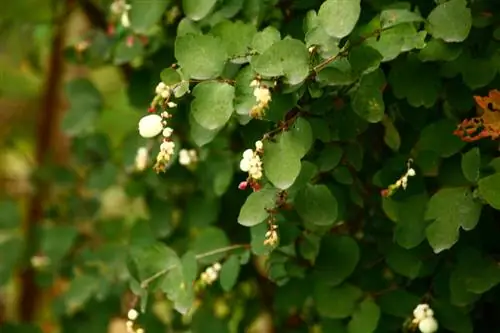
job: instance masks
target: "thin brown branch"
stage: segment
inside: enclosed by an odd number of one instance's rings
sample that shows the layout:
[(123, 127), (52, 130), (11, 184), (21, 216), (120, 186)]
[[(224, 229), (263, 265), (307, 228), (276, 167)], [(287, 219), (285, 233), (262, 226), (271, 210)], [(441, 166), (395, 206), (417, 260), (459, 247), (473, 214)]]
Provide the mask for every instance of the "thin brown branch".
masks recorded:
[[(55, 28), (51, 45), (51, 53), (49, 58), (45, 89), (40, 105), (39, 117), (36, 131), (36, 142), (35, 159), (37, 167), (41, 167), (47, 163), (54, 146), (54, 135), (57, 129), (58, 112), (60, 105), (59, 92), (64, 70), (63, 50), (68, 17), (75, 5), (75, 0), (65, 0), (62, 11), (63, 15), (59, 15), (58, 7), (54, 5)], [(38, 247), (36, 232), (37, 226), (43, 218), (43, 206), (48, 190), (48, 184), (39, 180), (34, 180), (35, 189), (28, 203), (28, 210), (24, 226), (26, 248), (23, 262), (28, 266), (22, 268), (20, 274), (20, 297), (18, 307), (18, 317), (25, 322), (32, 321), (35, 317), (40, 296), (40, 291), (35, 280), (36, 274), (34, 268), (29, 265), (30, 259)]]

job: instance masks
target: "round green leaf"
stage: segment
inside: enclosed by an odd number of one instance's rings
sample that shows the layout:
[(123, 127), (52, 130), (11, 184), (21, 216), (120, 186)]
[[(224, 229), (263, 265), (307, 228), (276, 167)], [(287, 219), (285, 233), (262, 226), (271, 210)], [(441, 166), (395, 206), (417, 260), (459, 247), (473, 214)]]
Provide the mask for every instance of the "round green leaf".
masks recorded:
[(470, 230), (474, 229), (479, 219), (481, 213), (482, 205), (473, 199), (472, 194), (468, 188), (443, 188), (433, 195), (429, 202), (426, 213), (425, 218), (433, 221), (426, 229), (427, 238), (435, 253), (451, 248), (457, 242), (459, 235), (459, 228), (461, 227), (465, 230)]
[(234, 95), (235, 91), (234, 87), (226, 83), (209, 81), (198, 84), (193, 90), (194, 101), (191, 104), (191, 111), (195, 121), (208, 130), (215, 130), (225, 125), (230, 118), (234, 110), (233, 103)]
[(463, 42), (467, 37), (472, 25), (472, 21), (471, 10), (467, 6), (467, 2), (464, 0), (450, 0), (440, 4), (429, 14), (428, 21), (429, 22), (428, 31), (436, 38), (442, 39), (446, 42)]
[(361, 11), (360, 0), (326, 0), (321, 6), (318, 13), (318, 17), (321, 24), (327, 33), (332, 37), (341, 38), (345, 37), (351, 33), (355, 26), (359, 18)]
[(252, 48), (256, 51), (262, 54), (270, 47), (275, 43), (281, 40), (281, 35), (279, 31), (275, 27), (269, 26), (264, 29), (253, 36), (252, 44)]
[(204, 229), (197, 235), (192, 244), (192, 249), (197, 255), (198, 261), (202, 264), (211, 264), (222, 259), (226, 254), (222, 253), (210, 254), (210, 252), (227, 246), (229, 245), (229, 241), (225, 233), (221, 229), (214, 227), (209, 227)]
[[(320, 251), (316, 259), (315, 272), (318, 279), (326, 279), (331, 286), (335, 286), (340, 284), (346, 280), (354, 271), (360, 259), (360, 250), (355, 240), (348, 236), (327, 235), (323, 237), (320, 247)], [(336, 258), (333, 262), (332, 258)]]
[(332, 287), (325, 283), (318, 282), (314, 284), (313, 298), (318, 311), (320, 315), (328, 318), (339, 319), (346, 318), (352, 315), (356, 308), (356, 304), (364, 293), (358, 288), (350, 284), (346, 284), (336, 287)]
[(289, 38), (276, 42), (261, 55), (257, 55), (252, 58), (251, 64), (254, 70), (261, 75), (267, 77), (285, 76), (289, 84), (293, 85), (301, 83), (309, 74), (309, 54), (305, 45), (299, 40)]
[(252, 192), (248, 197), (241, 209), (238, 218), (238, 223), (244, 226), (250, 227), (259, 224), (265, 220), (269, 215), (266, 209), (271, 209), (275, 206), (276, 194), (276, 190), (266, 188), (256, 192)]
[(479, 192), (482, 198), (492, 207), (500, 211), (500, 173), (496, 173), (492, 175), (481, 179), (480, 179), (478, 183)]
[(479, 179), (481, 162), (480, 152), (479, 148), (475, 147), (470, 150), (466, 153), (462, 155), (461, 165), (463, 173), (466, 179), (472, 182), (476, 182)]
[(348, 333), (370, 333), (374, 332), (377, 328), (381, 313), (379, 306), (371, 299), (367, 298), (360, 303), (357, 308), (354, 312), (351, 319), (348, 324)]
[(183, 0), (182, 5), (184, 12), (186, 16), (195, 21), (199, 21), (208, 15), (217, 2), (217, 0)]
[(378, 69), (368, 74), (364, 75), (361, 79), (359, 87), (354, 96), (352, 103), (353, 110), (359, 115), (371, 123), (376, 123), (382, 121), (385, 110), (385, 106), (382, 93), (382, 89), (385, 84), (385, 76), (382, 70)]
[(410, 11), (406, 9), (388, 9), (381, 12), (380, 21), (381, 28), (386, 29), (394, 26), (400, 24), (407, 23), (420, 22), (424, 19), (418, 14)]
[(290, 187), (298, 176), (301, 169), (301, 159), (296, 147), (290, 137), (283, 134), (277, 139), (277, 142), (270, 142), (265, 144), (264, 149), (263, 163), (265, 175), (273, 185), (280, 189), (286, 189)]
[(240, 21), (234, 22), (224, 20), (212, 28), (211, 33), (213, 35), (219, 37), (223, 45), (232, 61), (236, 63), (244, 63), (248, 61), (246, 56), (248, 52), (254, 36), (256, 34), (256, 30), (253, 25), (244, 23)]
[(170, 0), (157, 0), (153, 1), (135, 0), (130, 0), (129, 4), (132, 6), (129, 13), (130, 17), (131, 28), (136, 32), (141, 33), (147, 33), (149, 29), (157, 23), (163, 15)]
[(175, 57), (183, 70), (189, 77), (200, 80), (204, 80), (214, 78), (218, 76), (222, 73), (228, 57), (225, 48), (220, 47), (221, 40), (217, 37), (206, 35), (198, 35), (188, 34), (176, 38), (175, 44)]
[(220, 285), (224, 291), (229, 291), (233, 288), (237, 281), (241, 266), (237, 256), (233, 255), (226, 260), (222, 266), (220, 274)]
[(311, 185), (309, 184), (298, 192), (295, 201), (295, 207), (299, 215), (305, 221), (314, 225), (323, 226), (329, 226), (334, 224), (337, 219), (338, 213), (338, 204), (336, 199), (325, 185)]

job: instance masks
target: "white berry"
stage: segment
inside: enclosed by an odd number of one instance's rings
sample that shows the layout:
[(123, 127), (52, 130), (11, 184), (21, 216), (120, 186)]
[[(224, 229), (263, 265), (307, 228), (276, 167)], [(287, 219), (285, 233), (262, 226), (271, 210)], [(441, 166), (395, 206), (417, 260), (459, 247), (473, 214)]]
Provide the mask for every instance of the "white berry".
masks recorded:
[(151, 114), (141, 118), (138, 125), (139, 133), (142, 137), (147, 138), (151, 138), (156, 136), (162, 132), (163, 128), (162, 119), (159, 115)]
[(435, 318), (433, 317), (428, 317), (419, 322), (419, 326), (418, 326), (420, 331), (423, 333), (432, 333), (436, 332), (438, 328), (438, 324)]

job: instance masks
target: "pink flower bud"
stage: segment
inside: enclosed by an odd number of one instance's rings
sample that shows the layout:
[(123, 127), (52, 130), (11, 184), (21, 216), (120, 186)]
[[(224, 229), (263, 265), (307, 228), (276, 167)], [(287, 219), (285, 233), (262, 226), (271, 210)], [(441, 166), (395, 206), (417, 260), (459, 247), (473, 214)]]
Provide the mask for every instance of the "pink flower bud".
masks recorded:
[(241, 190), (245, 190), (247, 188), (248, 184), (248, 182), (247, 181), (243, 181), (238, 185), (238, 189)]

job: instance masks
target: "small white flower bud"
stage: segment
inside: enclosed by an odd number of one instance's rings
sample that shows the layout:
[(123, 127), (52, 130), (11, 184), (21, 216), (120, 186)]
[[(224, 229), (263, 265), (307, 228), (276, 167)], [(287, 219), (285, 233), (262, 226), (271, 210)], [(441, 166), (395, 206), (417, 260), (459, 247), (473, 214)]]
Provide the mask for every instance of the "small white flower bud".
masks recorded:
[(161, 114), (161, 117), (164, 118), (169, 118), (170, 116), (170, 115), (167, 111), (163, 111)]
[(165, 83), (162, 82), (158, 83), (158, 84), (155, 89), (156, 94), (159, 95), (165, 90), (167, 89), (167, 85), (166, 87)]
[(162, 117), (155, 114), (151, 114), (141, 118), (138, 125), (140, 135), (145, 138), (151, 138), (157, 136), (163, 130)]
[(169, 138), (172, 134), (173, 133), (173, 129), (169, 127), (165, 127), (167, 128), (164, 128), (162, 134), (165, 138)]
[(408, 176), (412, 177), (416, 175), (416, 173), (414, 169), (412, 168), (410, 168), (407, 173), (408, 175)]
[(161, 91), (160, 96), (161, 94), (161, 97), (165, 99), (169, 98), (171, 93), (169, 89), (164, 89), (166, 90)]
[(175, 143), (171, 141), (164, 141), (160, 146), (160, 150), (165, 152), (168, 154), (173, 154), (174, 149), (175, 147)]
[(250, 169), (250, 164), (248, 159), (242, 159), (240, 162), (240, 170), (244, 172), (248, 172)]
[(418, 326), (420, 331), (423, 333), (432, 333), (436, 332), (438, 328), (438, 324), (435, 318), (433, 317), (428, 317), (420, 321), (420, 322)]
[(147, 167), (148, 161), (148, 154), (149, 156), (148, 149), (145, 147), (140, 147), (137, 151), (135, 161), (135, 166), (136, 170), (141, 171), (142, 171)]
[(173, 102), (168, 102), (167, 105), (169, 108), (173, 108), (177, 107), (177, 104)]
[(121, 22), (122, 26), (126, 28), (130, 27), (131, 23), (130, 22), (129, 16), (127, 12), (124, 12), (121, 16)]
[(255, 80), (252, 80), (249, 86), (252, 87), (258, 87), (259, 85), (259, 81), (254, 79)]
[(427, 312), (429, 308), (428, 304), (420, 304), (414, 309), (413, 314), (413, 316), (419, 321), (424, 319), (425, 317), (426, 319), (426, 310)]
[(185, 149), (181, 149), (179, 153), (179, 162), (180, 164), (185, 166), (190, 164), (191, 162), (191, 160), (189, 152)]
[(135, 309), (130, 309), (128, 312), (127, 316), (129, 320), (134, 321), (138, 318), (139, 314)]
[(257, 150), (262, 150), (263, 148), (263, 142), (259, 140), (255, 142), (255, 146)]
[(253, 159), (252, 158), (254, 154), (253, 150), (252, 149), (248, 149), (243, 152), (243, 158), (247, 160)]
[(221, 269), (221, 264), (217, 262), (213, 265), (213, 267), (216, 271), (220, 271)]

